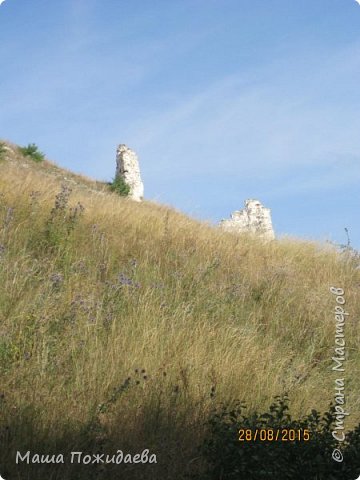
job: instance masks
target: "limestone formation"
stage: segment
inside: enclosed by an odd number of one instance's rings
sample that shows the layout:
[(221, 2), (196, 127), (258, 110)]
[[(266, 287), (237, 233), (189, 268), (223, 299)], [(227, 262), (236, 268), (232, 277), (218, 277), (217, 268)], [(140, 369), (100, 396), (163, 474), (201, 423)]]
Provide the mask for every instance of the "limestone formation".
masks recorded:
[(220, 223), (220, 227), (227, 231), (238, 232), (250, 232), (260, 236), (266, 240), (273, 240), (275, 236), (272, 224), (270, 209), (264, 207), (258, 200), (252, 199), (245, 200), (245, 208), (241, 210), (236, 211), (232, 214), (230, 219), (222, 220)]
[(117, 153), (116, 160), (117, 164), (116, 171), (116, 178), (122, 177), (123, 179), (130, 188), (129, 197), (130, 198), (137, 201), (142, 201), (144, 193), (144, 188), (143, 183), (141, 179), (140, 170), (138, 160), (136, 153), (125, 145), (124, 144), (120, 144), (117, 149)]

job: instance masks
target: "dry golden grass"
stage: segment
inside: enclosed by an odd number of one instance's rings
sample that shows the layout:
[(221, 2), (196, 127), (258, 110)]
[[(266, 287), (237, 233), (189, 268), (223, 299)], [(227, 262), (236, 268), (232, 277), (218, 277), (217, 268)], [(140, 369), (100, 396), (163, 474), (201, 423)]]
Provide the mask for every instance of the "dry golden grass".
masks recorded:
[[(105, 186), (89, 180), (61, 175), (50, 163), (37, 165), (10, 152), (6, 161), (0, 164), (0, 344), (1, 388), (4, 394), (2, 425), (10, 425), (14, 432), (8, 450), (19, 449), (16, 441), (28, 446), (46, 441), (56, 432), (56, 441), (86, 426), (97, 424), (100, 434), (118, 442), (119, 446), (165, 449), (168, 457), (161, 466), (161, 477), (147, 473), (143, 478), (180, 478), (180, 472), (196, 459), (195, 446), (204, 436), (203, 424), (215, 403), (244, 399), (250, 409), (266, 409), (275, 395), (288, 392), (292, 414), (301, 415), (315, 408), (324, 412), (333, 399), (335, 375), (331, 370), (334, 340), (334, 298), (328, 290), (333, 285), (344, 288), (350, 315), (346, 328), (348, 356), (346, 367), (347, 409), (352, 412), (347, 424), (349, 428), (359, 422), (359, 364), (360, 273), (354, 260), (340, 256), (333, 247), (292, 239), (284, 239), (265, 244), (249, 236), (236, 236), (195, 221), (172, 209), (150, 202), (136, 203), (107, 192)], [(73, 189), (69, 198), (59, 193), (64, 182)], [(130, 380), (123, 392), (113, 393), (129, 376)], [(54, 209), (55, 196), (62, 205)], [(85, 210), (74, 210), (79, 201)]]

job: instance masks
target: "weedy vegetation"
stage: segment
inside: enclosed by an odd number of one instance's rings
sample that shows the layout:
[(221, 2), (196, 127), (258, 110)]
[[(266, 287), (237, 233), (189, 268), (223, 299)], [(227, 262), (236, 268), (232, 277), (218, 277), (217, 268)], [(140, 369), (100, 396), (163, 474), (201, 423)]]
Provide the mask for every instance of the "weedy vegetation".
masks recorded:
[(336, 413), (334, 405), (322, 415), (314, 409), (308, 414), (297, 420), (289, 414), (289, 399), (285, 396), (278, 396), (266, 412), (261, 414), (255, 411), (247, 414), (245, 403), (240, 403), (231, 407), (224, 405), (219, 407), (211, 414), (208, 422), (209, 428), (208, 435), (200, 449), (201, 454), (207, 459), (207, 470), (192, 477), (200, 480), (237, 479), (265, 480), (269, 479), (299, 480), (310, 479), (355, 479), (359, 471), (360, 459), (360, 424), (352, 431), (347, 433), (346, 439), (341, 445), (344, 462), (335, 462), (331, 455), (339, 445), (332, 434), (336, 427)]
[(6, 150), (5, 145), (3, 142), (0, 142), (0, 162), (3, 162), (5, 159)]
[(130, 191), (130, 187), (123, 178), (119, 176), (119, 177), (114, 178), (112, 182), (110, 184), (110, 191), (114, 192), (121, 196), (126, 197), (129, 195)]
[(45, 156), (39, 149), (36, 144), (32, 143), (24, 147), (19, 147), (19, 150), (22, 155), (31, 159), (35, 162), (39, 163), (44, 161), (45, 157)]
[[(131, 202), (99, 190), (69, 184), (57, 177), (14, 161), (1, 163), (0, 188), (0, 406), (1, 474), (6, 478), (79, 480), (116, 478), (158, 480), (196, 478), (249, 479), (256, 460), (270, 478), (280, 478), (271, 459), (279, 460), (281, 446), (271, 445), (264, 449), (239, 444), (236, 429), (242, 424), (259, 425), (259, 411), (266, 412), (274, 397), (288, 394), (291, 417), (280, 417), (285, 423), (310, 422), (326, 434), (312, 410), (328, 413), (334, 390), (334, 373), (331, 369), (335, 335), (334, 298), (329, 291), (330, 285), (344, 288), (350, 314), (346, 326), (346, 407), (351, 413), (345, 425), (355, 436), (360, 418), (359, 337), (360, 299), (360, 274), (358, 257), (347, 252), (340, 253), (334, 247), (288, 238), (264, 244), (256, 238), (229, 234), (191, 219), (174, 210), (149, 202)], [(15, 465), (15, 451), (39, 453), (64, 453), (74, 451), (115, 454), (118, 449), (134, 453), (147, 449), (158, 456), (156, 465), (71, 465), (69, 461), (59, 465)], [(248, 416), (226, 414), (236, 408), (238, 400), (246, 401)], [(303, 458), (310, 458), (325, 443), (295, 451)], [(241, 466), (244, 456), (249, 458), (244, 474)], [(222, 404), (225, 413), (214, 417)], [(286, 410), (278, 403), (282, 416)]]

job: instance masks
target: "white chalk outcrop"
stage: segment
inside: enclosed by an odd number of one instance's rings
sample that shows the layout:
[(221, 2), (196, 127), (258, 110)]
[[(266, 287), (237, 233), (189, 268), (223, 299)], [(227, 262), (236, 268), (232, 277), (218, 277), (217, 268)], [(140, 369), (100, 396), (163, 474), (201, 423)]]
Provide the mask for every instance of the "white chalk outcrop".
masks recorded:
[(227, 231), (237, 232), (241, 233), (248, 232), (258, 235), (267, 240), (273, 240), (275, 236), (272, 224), (270, 209), (264, 207), (259, 200), (252, 199), (245, 200), (245, 208), (232, 213), (230, 219), (222, 220), (220, 223), (220, 227)]
[(136, 201), (142, 201), (144, 194), (144, 186), (141, 177), (139, 164), (138, 159), (136, 153), (125, 145), (124, 144), (120, 144), (117, 149), (116, 161), (117, 165), (116, 170), (116, 177), (122, 177), (123, 179), (130, 188), (129, 197), (130, 198)]

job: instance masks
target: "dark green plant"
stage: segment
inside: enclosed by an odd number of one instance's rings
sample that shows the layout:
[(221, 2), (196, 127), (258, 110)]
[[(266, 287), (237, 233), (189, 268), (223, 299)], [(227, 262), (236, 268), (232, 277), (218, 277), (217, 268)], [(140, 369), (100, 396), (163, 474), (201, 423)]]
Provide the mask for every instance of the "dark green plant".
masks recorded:
[(5, 157), (6, 150), (5, 148), (5, 144), (2, 142), (0, 142), (0, 161), (3, 161)]
[(130, 192), (130, 187), (121, 176), (117, 176), (110, 185), (110, 190), (114, 192), (115, 192), (121, 196), (128, 196)]
[(25, 156), (29, 157), (34, 161), (39, 163), (43, 161), (45, 159), (45, 155), (41, 152), (39, 150), (35, 143), (31, 143), (33, 144), (29, 144), (25, 147), (19, 147), (19, 151)]
[(129, 389), (131, 383), (131, 379), (129, 376), (120, 386), (113, 388), (111, 396), (105, 402), (98, 405), (97, 409), (97, 413), (106, 413), (111, 406), (111, 405), (115, 404), (118, 398)]
[[(233, 409), (223, 405), (212, 414), (208, 423), (209, 429), (207, 438), (200, 450), (207, 463), (207, 471), (199, 476), (192, 477), (201, 480), (303, 480), (350, 480), (355, 479), (360, 472), (360, 425), (347, 435), (345, 441), (339, 446), (331, 434), (334, 429), (335, 411), (333, 405), (322, 417), (315, 409), (307, 416), (298, 420), (292, 419), (288, 411), (288, 397), (276, 397), (275, 401), (264, 414), (254, 413), (246, 415), (244, 403), (238, 403)], [(335, 448), (340, 448), (344, 459), (341, 464), (332, 459), (332, 453)], [(289, 439), (290, 431), (295, 432), (295, 438)], [(266, 436), (260, 438), (260, 430)], [(248, 440), (244, 432), (248, 432)]]

